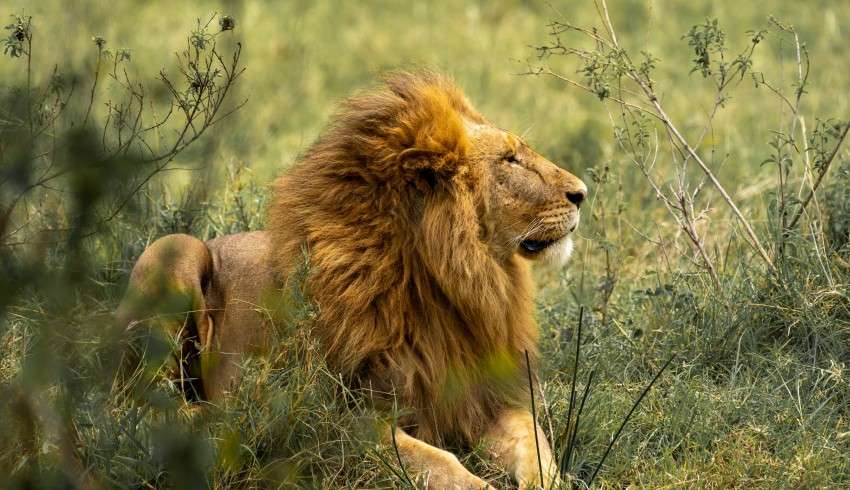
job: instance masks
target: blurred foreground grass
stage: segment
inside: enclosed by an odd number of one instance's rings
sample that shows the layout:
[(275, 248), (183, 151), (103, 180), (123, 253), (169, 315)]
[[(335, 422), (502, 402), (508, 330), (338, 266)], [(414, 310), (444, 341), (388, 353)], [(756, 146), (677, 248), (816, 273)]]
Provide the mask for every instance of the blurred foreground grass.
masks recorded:
[[(201, 412), (184, 407), (172, 382), (160, 380), (135, 392), (112, 385), (122, 346), (109, 319), (133, 261), (150, 240), (169, 232), (191, 232), (204, 238), (262, 226), (267, 182), (295, 159), (319, 133), (340, 99), (372, 82), (381, 70), (427, 66), (452, 74), (482, 112), (591, 184), (592, 196), (585, 212), (575, 259), (568, 271), (539, 270), (544, 361), (541, 377), (548, 407), (542, 421), (556, 435), (563, 432), (572, 375), (582, 384), (591, 369), (596, 379), (579, 431), (573, 473), (586, 479), (634, 398), (673, 351), (678, 358), (636, 413), (596, 482), (608, 487), (847, 488), (850, 484), (850, 239), (850, 167), (844, 150), (819, 197), (830, 238), (827, 249), (815, 248), (805, 235), (792, 236), (779, 281), (768, 274), (744, 245), (732, 216), (716, 201), (701, 224), (711, 254), (719, 259), (722, 299), (640, 173), (614, 142), (610, 121), (616, 108), (550, 77), (517, 75), (536, 62), (534, 47), (548, 42), (547, 23), (554, 18), (600, 27), (592, 2), (240, 2), (14, 1), (0, 5), (0, 15), (25, 14), (34, 16), (34, 84), (47, 80), (52, 66), (79, 77), (81, 98), (90, 84), (96, 52), (92, 37), (101, 36), (109, 49), (130, 48), (133, 76), (148, 85), (185, 44), (186, 31), (214, 11), (234, 16), (238, 28), (220, 43), (227, 49), (241, 41), (246, 74), (228, 103), (249, 102), (184, 152), (142, 191), (135, 204), (93, 235), (75, 243), (3, 248), (3, 322), (0, 328), (0, 430), (0, 484), (13, 487), (102, 486), (109, 487), (400, 486), (391, 454), (374, 450), (369, 409), (349, 400), (314, 350), (291, 340), (308, 306), (294, 305), (276, 357), (252, 362), (244, 383), (228, 406)], [(689, 69), (693, 55), (682, 35), (708, 17), (718, 19), (734, 52), (748, 45), (751, 31), (768, 26), (768, 14), (794, 25), (810, 53), (812, 70), (803, 107), (810, 130), (819, 117), (848, 119), (850, 8), (840, 2), (611, 2), (611, 16), (625, 46), (659, 57), (655, 74), (663, 104), (688, 133), (697, 133), (713, 103), (710, 87)], [(745, 82), (719, 113), (704, 141), (705, 156), (765, 241), (772, 243), (771, 210), (776, 200), (776, 168), (762, 163), (772, 152), (768, 144), (788, 114), (770, 91)], [(770, 33), (752, 68), (785, 87), (792, 86), (797, 68), (792, 45)], [(20, 59), (0, 58), (0, 83), (7, 87), (24, 85), (27, 73)], [(588, 308), (582, 366), (573, 374), (575, 324), (579, 304)], [(509, 481), (473, 453), (466, 462), (504, 486)], [(571, 77), (579, 67), (555, 58), (551, 64)], [(150, 355), (164, 358), (169, 346), (151, 341)], [(105, 120), (104, 100), (95, 101), (94, 118)], [(663, 156), (658, 168), (670, 168), (668, 185), (678, 177)], [(42, 205), (60, 208), (68, 204), (60, 199)]]

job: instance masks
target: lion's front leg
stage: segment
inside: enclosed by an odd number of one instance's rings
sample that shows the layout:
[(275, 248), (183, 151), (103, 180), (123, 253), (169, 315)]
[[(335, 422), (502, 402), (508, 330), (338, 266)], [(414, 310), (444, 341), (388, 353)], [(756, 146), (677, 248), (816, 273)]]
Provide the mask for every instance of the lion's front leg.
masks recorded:
[[(485, 435), (484, 443), (491, 457), (513, 475), (521, 489), (530, 488), (559, 488), (561, 480), (558, 475), (557, 465), (544, 433), (540, 427), (536, 427), (539, 446), (540, 464), (538, 464), (538, 446), (535, 442), (535, 427), (531, 412), (523, 409), (506, 410), (499, 418), (497, 418)], [(540, 481), (541, 465), (544, 481)]]
[[(452, 453), (430, 445), (409, 435), (400, 428), (395, 428), (395, 439), (402, 462), (405, 466), (405, 470), (413, 477), (423, 478), (429, 489), (494, 489), (487, 482), (476, 476), (466, 469)], [(389, 439), (391, 429), (387, 427), (387, 436)]]

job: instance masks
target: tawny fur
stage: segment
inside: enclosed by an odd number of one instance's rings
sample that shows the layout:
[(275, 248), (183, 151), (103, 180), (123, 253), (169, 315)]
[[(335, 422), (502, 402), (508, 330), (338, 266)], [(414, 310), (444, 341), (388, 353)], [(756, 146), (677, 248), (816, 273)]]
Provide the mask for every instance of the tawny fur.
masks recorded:
[[(177, 318), (175, 332), (195, 332), (203, 347), (199, 353), (204, 395), (213, 401), (222, 397), (237, 378), (241, 356), (260, 351), (270, 340), (270, 325), (258, 309), (263, 297), (283, 286), (308, 256), (309, 264), (303, 286), (318, 312), (309, 328), (321, 343), (330, 369), (341, 374), (352, 387), (372, 390), (370, 397), (379, 404), (396, 405), (405, 413), (398, 429), (402, 457), (440, 481), (455, 481), (457, 486), (476, 486), (482, 481), (467, 471), (448, 453), (424, 443), (473, 447), (482, 441), (491, 446), (495, 458), (513, 471), (520, 482), (534, 483), (529, 444), (535, 431), (529, 411), (525, 352), (535, 361), (537, 336), (528, 259), (568, 259), (586, 187), (580, 180), (541, 157), (514, 135), (497, 128), (480, 115), (450, 81), (435, 74), (391, 74), (379, 88), (347, 101), (330, 127), (274, 185), (267, 231), (224, 236), (204, 243), (177, 234), (161, 238), (138, 258), (121, 312), (126, 322), (142, 319), (149, 313), (136, 307), (151, 295), (147, 278), (167, 276), (174, 264), (181, 266), (171, 276), (178, 290), (189, 289), (195, 310), (201, 311), (188, 330), (182, 328), (186, 315)], [(197, 346), (192, 338), (183, 338), (183, 346)], [(551, 460), (545, 440), (540, 449)]]

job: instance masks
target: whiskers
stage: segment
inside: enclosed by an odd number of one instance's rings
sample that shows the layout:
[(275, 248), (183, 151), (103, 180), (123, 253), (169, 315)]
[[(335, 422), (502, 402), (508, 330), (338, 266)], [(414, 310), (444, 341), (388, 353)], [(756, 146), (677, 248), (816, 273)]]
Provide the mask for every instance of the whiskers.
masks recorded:
[(543, 218), (536, 217), (527, 225), (526, 230), (521, 234), (514, 238), (511, 242), (511, 246), (519, 246), (520, 243), (527, 239), (531, 236), (543, 230), (545, 225)]
[[(538, 258), (543, 261), (558, 266), (563, 266), (567, 264), (572, 254), (574, 244), (571, 236), (566, 234), (538, 254)], [(540, 217), (536, 217), (527, 225), (525, 231), (514, 238), (510, 242), (511, 247), (519, 247), (522, 242), (534, 236), (546, 231), (550, 231), (555, 228), (564, 226), (563, 222), (553, 223), (551, 218)]]

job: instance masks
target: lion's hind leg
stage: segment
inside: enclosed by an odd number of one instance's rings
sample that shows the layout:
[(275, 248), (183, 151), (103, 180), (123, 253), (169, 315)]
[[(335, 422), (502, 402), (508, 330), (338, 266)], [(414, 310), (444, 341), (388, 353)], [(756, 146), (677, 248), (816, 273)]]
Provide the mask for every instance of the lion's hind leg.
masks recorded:
[[(116, 313), (118, 324), (128, 330), (135, 341), (123, 369), (150, 377), (152, 371), (158, 371), (164, 361), (172, 365), (172, 377), (180, 386), (187, 399), (193, 401), (204, 399), (204, 391), (201, 379), (200, 357), (203, 346), (209, 344), (212, 333), (212, 322), (205, 299), (205, 290), (208, 286), (213, 268), (212, 258), (206, 245), (198, 239), (187, 235), (173, 234), (158, 239), (141, 254), (131, 273), (127, 289)], [(174, 348), (165, 357), (155, 354), (162, 351), (163, 343)], [(146, 370), (146, 363), (140, 362), (150, 356), (155, 366)]]

